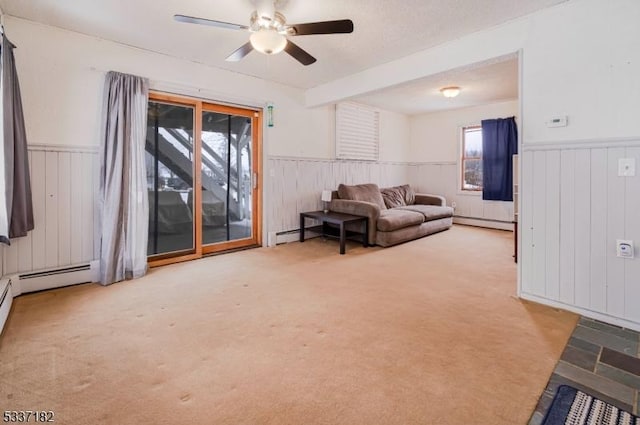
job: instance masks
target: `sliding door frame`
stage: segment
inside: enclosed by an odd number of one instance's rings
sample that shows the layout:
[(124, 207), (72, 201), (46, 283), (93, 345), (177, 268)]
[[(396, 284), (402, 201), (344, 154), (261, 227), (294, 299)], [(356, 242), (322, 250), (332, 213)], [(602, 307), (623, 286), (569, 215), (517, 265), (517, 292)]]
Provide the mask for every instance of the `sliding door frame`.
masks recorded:
[[(159, 92), (149, 91), (149, 101), (194, 107), (193, 160), (193, 224), (194, 248), (190, 250), (174, 253), (161, 254), (148, 257), (148, 267), (156, 267), (174, 263), (202, 258), (203, 255), (254, 246), (262, 246), (262, 199), (263, 195), (260, 180), (262, 168), (262, 110), (257, 108), (234, 106), (213, 103), (213, 101)], [(252, 238), (235, 240), (217, 244), (203, 245), (202, 222), (202, 147), (202, 117), (203, 111), (215, 112), (232, 115), (246, 116), (252, 120), (252, 147), (251, 152), (252, 174), (251, 182), (252, 186)]]
[(236, 116), (242, 116), (251, 119), (252, 142), (251, 151), (251, 168), (252, 174), (251, 178), (252, 192), (252, 237), (219, 243), (203, 245), (202, 250), (203, 254), (208, 254), (251, 246), (259, 246), (261, 243), (261, 233), (262, 229), (261, 224), (262, 217), (261, 204), (262, 191), (259, 187), (259, 176), (261, 176), (261, 129), (262, 123), (260, 110), (216, 104), (209, 102), (202, 102), (200, 116), (201, 117), (203, 112), (211, 112)]

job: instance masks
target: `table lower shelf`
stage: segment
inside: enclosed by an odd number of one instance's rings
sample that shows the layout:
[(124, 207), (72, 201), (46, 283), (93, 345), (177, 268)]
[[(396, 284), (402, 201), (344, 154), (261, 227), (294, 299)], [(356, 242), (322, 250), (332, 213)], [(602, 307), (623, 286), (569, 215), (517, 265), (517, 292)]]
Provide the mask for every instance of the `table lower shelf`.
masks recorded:
[[(316, 225), (314, 226), (306, 227), (304, 231), (317, 233), (324, 237), (332, 238), (336, 239), (340, 239), (340, 233), (339, 228), (334, 226), (328, 225)], [(358, 242), (363, 244), (363, 238), (364, 236), (362, 232), (359, 232), (350, 230), (346, 230), (345, 235), (346, 239)]]

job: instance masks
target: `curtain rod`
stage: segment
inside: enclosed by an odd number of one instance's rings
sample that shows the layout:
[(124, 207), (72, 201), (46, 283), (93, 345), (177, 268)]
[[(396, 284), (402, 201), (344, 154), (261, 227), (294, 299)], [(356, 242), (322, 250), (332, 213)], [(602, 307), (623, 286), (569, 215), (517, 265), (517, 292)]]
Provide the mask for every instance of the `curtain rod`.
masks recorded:
[[(152, 90), (163, 91), (178, 95), (190, 95), (198, 97), (208, 98), (208, 100), (214, 100), (225, 103), (229, 105), (242, 106), (246, 106), (262, 108), (270, 101), (263, 98), (247, 98), (213, 90), (185, 84), (173, 81), (169, 81), (149, 78), (150, 85)], [(92, 66), (88, 68), (94, 72), (98, 72), (106, 75), (110, 71), (120, 72), (130, 74), (129, 72), (119, 71), (115, 69), (105, 70)]]

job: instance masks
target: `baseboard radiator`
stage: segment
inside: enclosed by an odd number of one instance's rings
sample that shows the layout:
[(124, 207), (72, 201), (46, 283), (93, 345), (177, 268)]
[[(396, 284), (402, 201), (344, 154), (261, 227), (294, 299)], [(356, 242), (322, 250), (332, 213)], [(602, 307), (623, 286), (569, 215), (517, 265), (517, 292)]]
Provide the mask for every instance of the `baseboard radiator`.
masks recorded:
[(477, 217), (471, 217), (456, 215), (454, 215), (453, 219), (453, 223), (478, 227), (493, 228), (491, 229), (506, 230), (513, 231), (514, 226), (513, 222), (494, 219), (481, 218)]
[(92, 262), (71, 266), (24, 273), (10, 276), (9, 278), (12, 282), (14, 297), (26, 293), (39, 291), (73, 285), (83, 283), (96, 282), (98, 279), (99, 261), (92, 261)]
[(1, 333), (7, 320), (11, 308), (13, 297), (12, 284), (12, 280), (9, 278), (2, 278), (0, 281), (0, 333)]
[(78, 284), (98, 281), (99, 267), (99, 261), (92, 261), (88, 263), (71, 266), (17, 274), (9, 276), (5, 276), (0, 279), (0, 332), (1, 332), (9, 314), (11, 307), (13, 298), (26, 293), (34, 292)]

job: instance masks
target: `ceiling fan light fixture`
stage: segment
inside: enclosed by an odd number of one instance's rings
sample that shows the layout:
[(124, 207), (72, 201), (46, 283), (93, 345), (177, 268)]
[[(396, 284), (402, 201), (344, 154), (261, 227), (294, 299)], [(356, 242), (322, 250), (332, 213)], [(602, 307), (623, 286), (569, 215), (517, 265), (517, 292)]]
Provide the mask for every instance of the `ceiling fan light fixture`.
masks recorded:
[(440, 90), (444, 97), (451, 98), (453, 98), (459, 95), (461, 89), (457, 86), (448, 86), (450, 87), (445, 87), (441, 89)]
[(273, 29), (263, 28), (250, 35), (250, 42), (254, 49), (264, 54), (270, 55), (279, 53), (284, 49), (287, 43), (286, 37)]

